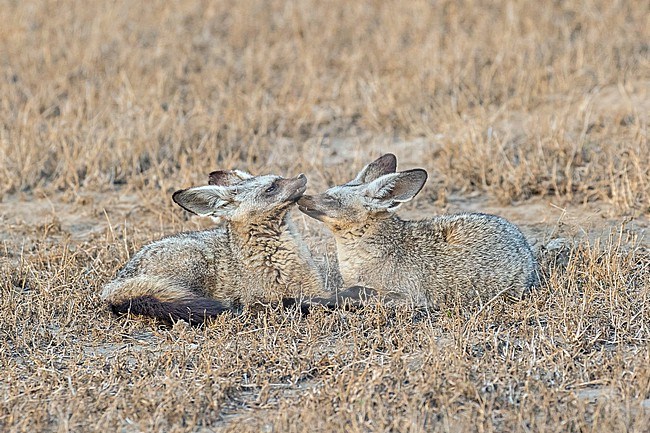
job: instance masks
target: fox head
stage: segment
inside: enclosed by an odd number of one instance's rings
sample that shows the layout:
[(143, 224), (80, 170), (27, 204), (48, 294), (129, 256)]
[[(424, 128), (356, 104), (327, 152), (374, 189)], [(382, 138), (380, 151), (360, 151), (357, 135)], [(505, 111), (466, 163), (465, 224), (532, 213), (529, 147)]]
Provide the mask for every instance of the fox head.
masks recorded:
[(303, 173), (293, 178), (284, 178), (273, 175), (254, 176), (248, 173), (238, 170), (227, 171), (217, 171), (210, 173), (209, 185), (196, 187), (177, 191), (172, 195), (173, 201), (188, 211), (201, 216), (222, 217), (232, 221), (251, 222), (284, 215), (291, 205), (295, 203), (302, 195), (306, 189), (307, 179)]
[(396, 172), (396, 157), (391, 154), (386, 154), (363, 168), (353, 180), (343, 185), (332, 187), (324, 193), (317, 195), (304, 195), (298, 201), (299, 209), (304, 213), (324, 223), (334, 232), (353, 230), (371, 223), (372, 221), (389, 217), (402, 203), (407, 202), (414, 198), (423, 187), (427, 179), (426, 170), (418, 169)]

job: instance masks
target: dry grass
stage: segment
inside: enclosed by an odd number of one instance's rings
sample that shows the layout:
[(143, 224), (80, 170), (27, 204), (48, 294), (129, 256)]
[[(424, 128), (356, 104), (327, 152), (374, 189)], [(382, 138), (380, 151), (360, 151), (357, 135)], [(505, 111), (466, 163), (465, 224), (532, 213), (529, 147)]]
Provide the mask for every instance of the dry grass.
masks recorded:
[[(5, 1), (0, 9), (0, 303), (0, 431), (414, 431), (647, 431), (650, 420), (650, 252), (644, 233), (650, 208), (650, 148), (647, 135), (650, 107), (650, 7), (643, 2), (609, 1), (564, 2), (484, 1), (396, 2), (162, 1)], [(433, 315), (374, 304), (357, 313), (316, 311), (305, 318), (293, 311), (228, 314), (205, 328), (163, 327), (145, 319), (119, 319), (108, 314), (97, 297), (98, 290), (145, 241), (197, 225), (171, 204), (169, 192), (204, 180), (210, 169), (237, 167), (255, 172), (306, 173), (315, 189), (346, 179), (382, 150), (397, 153), (403, 166), (425, 166), (431, 174), (430, 185), (406, 211), (422, 217), (449, 203), (457, 207), (479, 194), (500, 205), (504, 213), (530, 210), (515, 221), (537, 240), (564, 230), (550, 210), (542, 219), (535, 209), (541, 199), (606, 218), (616, 228), (608, 238), (585, 232), (566, 251), (542, 252), (545, 284), (528, 299), (515, 305), (492, 304), (477, 314), (458, 308)], [(315, 251), (323, 252), (327, 244), (320, 229), (301, 219)]]
[(3, 276), (0, 326), (5, 347), (0, 358), (3, 373), (0, 424), (9, 430), (112, 431), (209, 431), (222, 428), (233, 431), (425, 431), (526, 430), (537, 431), (644, 431), (650, 418), (650, 351), (650, 258), (648, 250), (632, 248), (615, 235), (604, 246), (580, 244), (560, 267), (545, 262), (547, 284), (530, 298), (516, 305), (494, 304), (470, 318), (462, 311), (448, 311), (436, 316), (372, 305), (360, 312), (316, 312), (304, 318), (294, 311), (271, 311), (224, 316), (208, 327), (195, 329), (184, 326), (162, 328), (145, 319), (118, 320), (99, 307), (98, 287), (118, 262), (121, 240), (77, 244), (39, 242), (30, 258), (22, 257), (20, 270), (14, 269)]

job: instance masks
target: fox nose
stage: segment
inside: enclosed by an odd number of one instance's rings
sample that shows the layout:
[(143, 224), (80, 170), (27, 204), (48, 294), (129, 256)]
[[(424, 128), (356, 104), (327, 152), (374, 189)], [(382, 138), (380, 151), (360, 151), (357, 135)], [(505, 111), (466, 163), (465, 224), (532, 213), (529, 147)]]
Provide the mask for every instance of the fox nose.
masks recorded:
[(308, 195), (304, 195), (298, 200), (298, 204), (302, 206), (310, 206), (313, 202), (313, 197)]
[(306, 177), (304, 173), (300, 173), (297, 177), (297, 179), (302, 180), (306, 180)]

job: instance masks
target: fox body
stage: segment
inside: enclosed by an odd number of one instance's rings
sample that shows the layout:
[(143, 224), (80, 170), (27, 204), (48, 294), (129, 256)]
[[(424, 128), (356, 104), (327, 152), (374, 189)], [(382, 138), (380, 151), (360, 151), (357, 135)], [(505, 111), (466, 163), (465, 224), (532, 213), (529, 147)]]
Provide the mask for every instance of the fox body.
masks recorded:
[(183, 319), (192, 323), (199, 323), (236, 305), (325, 295), (323, 280), (308, 250), (293, 227), (287, 212), (306, 189), (305, 175), (287, 179), (276, 176), (253, 176), (240, 170), (212, 172), (210, 176), (210, 185), (178, 191), (173, 195), (174, 201), (187, 210), (196, 214), (223, 217), (226, 221), (223, 225), (210, 230), (177, 234), (154, 242), (142, 248), (119, 272), (116, 279), (104, 286), (101, 296), (117, 313), (131, 312), (171, 320)]
[(396, 160), (393, 154), (387, 154), (367, 166), (351, 181), (346, 184), (334, 187), (322, 194), (313, 196), (304, 195), (298, 202), (301, 211), (323, 222), (334, 234), (341, 273), (345, 284), (356, 284), (369, 287), (388, 297), (405, 299), (419, 306), (438, 307), (454, 300), (465, 302), (486, 302), (501, 294), (517, 299), (537, 281), (536, 264), (531, 247), (517, 227), (499, 216), (475, 213), (440, 216), (418, 221), (405, 221), (396, 216), (394, 212), (400, 204), (410, 200), (420, 191), (427, 179), (427, 173), (420, 169), (396, 172)]

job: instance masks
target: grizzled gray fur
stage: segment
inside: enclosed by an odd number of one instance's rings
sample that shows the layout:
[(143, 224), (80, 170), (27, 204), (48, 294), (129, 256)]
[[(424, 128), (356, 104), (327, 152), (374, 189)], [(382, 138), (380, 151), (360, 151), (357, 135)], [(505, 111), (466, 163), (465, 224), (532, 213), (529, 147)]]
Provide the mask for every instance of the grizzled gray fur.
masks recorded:
[(254, 176), (238, 170), (211, 172), (209, 185), (178, 191), (173, 195), (173, 200), (188, 211), (205, 216), (221, 217), (226, 221), (223, 225), (209, 230), (177, 234), (146, 245), (119, 272), (116, 279), (104, 286), (101, 296), (115, 312), (141, 314), (168, 320), (185, 320), (191, 323), (199, 323), (230, 308), (234, 305), (283, 300), (287, 298), (309, 298), (327, 294), (321, 277), (308, 250), (295, 230), (287, 212), (305, 191), (307, 179), (302, 174), (294, 178), (284, 178), (272, 175)]
[(355, 179), (343, 185), (336, 186), (319, 195), (301, 197), (298, 202), (301, 211), (325, 224), (335, 235), (339, 265), (346, 285), (356, 284), (369, 287), (388, 297), (406, 300), (418, 306), (439, 307), (451, 301), (482, 304), (502, 295), (512, 299), (518, 299), (537, 282), (536, 262), (530, 245), (517, 227), (501, 217), (478, 213), (468, 213), (440, 216), (418, 221), (405, 221), (395, 215), (395, 210), (403, 203), (413, 199), (423, 187), (427, 179), (426, 170), (418, 169), (396, 172), (396, 157), (388, 153), (365, 167)]

